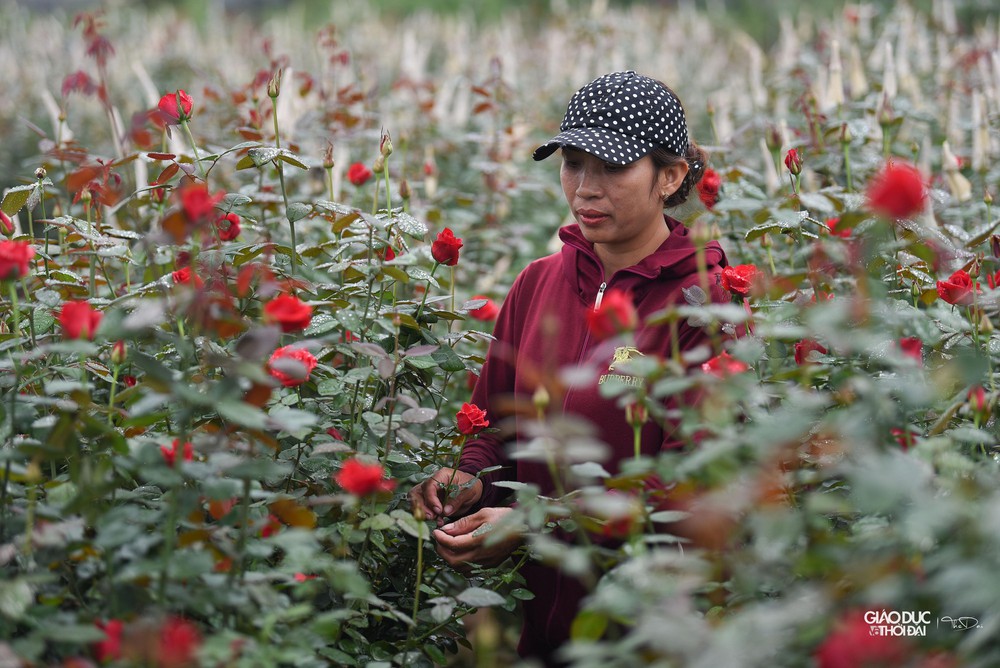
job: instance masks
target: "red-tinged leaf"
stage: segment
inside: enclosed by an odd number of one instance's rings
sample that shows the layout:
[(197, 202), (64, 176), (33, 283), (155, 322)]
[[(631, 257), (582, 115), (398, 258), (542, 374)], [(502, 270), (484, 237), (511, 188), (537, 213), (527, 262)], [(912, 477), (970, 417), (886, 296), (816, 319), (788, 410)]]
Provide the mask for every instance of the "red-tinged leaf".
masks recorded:
[(100, 178), (102, 173), (101, 168), (94, 166), (82, 166), (69, 174), (66, 178), (66, 187), (68, 191), (75, 194), (87, 186), (90, 182)]
[(272, 386), (261, 384), (254, 384), (245, 394), (243, 398), (244, 402), (262, 409), (270, 399), (272, 392)]
[(61, 91), (62, 97), (67, 97), (70, 93), (77, 92), (90, 96), (95, 92), (96, 87), (87, 73), (82, 71), (77, 71), (65, 77), (62, 84)]
[(178, 164), (175, 162), (169, 164), (159, 175), (151, 185), (162, 185), (168, 181), (178, 172), (180, 168)]
[(472, 91), (477, 94), (486, 97), (492, 97), (491, 93), (486, 89), (482, 87), (478, 86), (473, 86)]
[(176, 155), (171, 153), (150, 152), (146, 154), (148, 158), (156, 160), (172, 160), (176, 159)]
[(161, 223), (164, 230), (171, 235), (175, 243), (180, 244), (186, 241), (189, 233), (187, 221), (185, 217), (179, 212), (173, 212), (166, 217)]
[(493, 109), (496, 107), (490, 102), (482, 102), (474, 106), (473, 110), (473, 114), (479, 114)]
[(298, 527), (310, 529), (314, 529), (317, 523), (317, 519), (315, 513), (311, 509), (301, 506), (291, 499), (280, 499), (273, 502), (269, 505), (269, 510), (281, 520), (285, 524), (292, 527)]

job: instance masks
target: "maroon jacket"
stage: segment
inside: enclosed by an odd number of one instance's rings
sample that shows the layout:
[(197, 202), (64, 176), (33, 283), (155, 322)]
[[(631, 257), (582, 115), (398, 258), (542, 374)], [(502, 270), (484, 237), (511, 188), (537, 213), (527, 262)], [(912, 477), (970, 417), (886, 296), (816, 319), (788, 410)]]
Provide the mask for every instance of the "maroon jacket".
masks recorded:
[[(696, 250), (683, 224), (666, 216), (671, 235), (656, 251), (635, 265), (606, 278), (595, 251), (575, 223), (558, 231), (564, 245), (560, 252), (530, 263), (515, 281), (498, 317), (491, 346), (471, 401), (486, 410), (491, 424), (501, 431), (483, 434), (464, 446), (459, 469), (472, 474), (499, 464), (504, 469), (484, 475), (483, 497), (477, 508), (498, 505), (509, 490), (491, 484), (504, 479), (537, 485), (541, 494), (552, 494), (553, 482), (545, 464), (508, 457), (511, 446), (515, 448), (518, 418), (530, 419), (537, 415), (531, 399), (539, 385), (545, 385), (551, 397), (549, 412), (558, 411), (588, 419), (596, 429), (596, 435), (610, 447), (610, 456), (601, 464), (614, 475), (620, 461), (634, 456), (633, 435), (623, 410), (599, 394), (601, 378), (614, 373), (615, 350), (631, 344), (646, 356), (669, 358), (674, 346), (667, 326), (639, 328), (633, 343), (617, 339), (601, 342), (590, 335), (585, 319), (601, 292), (612, 288), (630, 291), (641, 321), (672, 304), (686, 303), (681, 289), (699, 285)], [(535, 598), (524, 604), (525, 617), (519, 653), (551, 660), (551, 655), (569, 636), (569, 627), (586, 592), (576, 579), (536, 562), (529, 562), (522, 571)], [(681, 446), (681, 442), (652, 420), (642, 431), (642, 451), (647, 455)], [(705, 250), (712, 302), (729, 300), (716, 279), (727, 262), (721, 247), (712, 241)], [(684, 321), (677, 330), (679, 350), (685, 351), (708, 342), (707, 332)], [(561, 389), (559, 370), (576, 369), (572, 389)]]

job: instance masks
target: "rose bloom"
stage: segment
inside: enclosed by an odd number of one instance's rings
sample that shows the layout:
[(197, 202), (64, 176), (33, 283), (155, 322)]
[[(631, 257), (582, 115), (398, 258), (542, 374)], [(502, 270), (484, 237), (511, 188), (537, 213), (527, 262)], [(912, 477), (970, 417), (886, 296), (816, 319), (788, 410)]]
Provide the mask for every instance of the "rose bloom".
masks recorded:
[(270, 375), (279, 381), (284, 387), (292, 387), (300, 385), (308, 381), (311, 373), (317, 364), (317, 359), (307, 350), (290, 345), (278, 349), (272, 354), (268, 364)]
[(186, 442), (181, 446), (179, 439), (174, 439), (171, 446), (160, 445), (160, 450), (166, 464), (171, 467), (175, 466), (177, 456), (179, 450), (184, 461), (193, 461), (194, 455), (193, 446), (191, 442)]
[(335, 481), (348, 493), (358, 496), (365, 496), (375, 493), (393, 491), (396, 481), (383, 478), (384, 470), (381, 464), (377, 463), (368, 464), (356, 458), (352, 458), (344, 462), (341, 469), (334, 477)]
[(164, 622), (160, 630), (156, 655), (158, 668), (180, 668), (195, 665), (196, 653), (201, 643), (201, 638), (198, 630), (191, 622), (179, 617), (169, 617)]
[(707, 361), (701, 365), (702, 372), (721, 378), (741, 373), (746, 371), (750, 368), (747, 364), (731, 356), (726, 351)]
[[(192, 98), (182, 89), (172, 93), (164, 94), (159, 101), (158, 108), (165, 118), (174, 123), (190, 119), (193, 105)], [(180, 97), (180, 107), (178, 107), (177, 98)]]
[(464, 403), (456, 415), (456, 422), (458, 431), (464, 435), (474, 435), (489, 426), (489, 422), (486, 418), (486, 412), (474, 404)]
[(220, 216), (215, 222), (219, 237), (223, 241), (231, 241), (236, 239), (239, 235), (241, 231), (240, 224), (240, 217), (236, 214), (231, 212)]
[(127, 387), (133, 387), (137, 384), (137, 380), (135, 376), (131, 375), (125, 375), (122, 380), (123, 380), (123, 384)]
[(599, 307), (589, 310), (586, 314), (586, 324), (591, 334), (600, 340), (606, 339), (617, 334), (635, 329), (638, 325), (638, 315), (636, 311), (630, 294), (622, 290), (612, 289), (605, 293)]
[(180, 190), (181, 207), (186, 217), (192, 222), (199, 222), (216, 216), (215, 205), (224, 198), (224, 193), (220, 192), (213, 195), (209, 193), (208, 188), (203, 184), (187, 185)]
[(477, 320), (484, 321), (495, 321), (499, 312), (499, 308), (493, 300), (487, 297), (480, 295), (472, 297), (473, 300), (485, 299), (486, 303), (480, 307), (469, 311), (469, 315)]
[(979, 287), (972, 280), (969, 274), (963, 270), (958, 270), (947, 279), (943, 281), (937, 281), (937, 291), (942, 300), (954, 305), (970, 305), (973, 301), (973, 290)]
[(868, 208), (878, 213), (891, 218), (908, 218), (924, 209), (927, 194), (923, 176), (917, 168), (905, 162), (899, 161), (889, 161), (870, 183), (867, 192)]
[(94, 644), (93, 649), (94, 658), (101, 663), (107, 662), (121, 658), (121, 644), (123, 628), (124, 626), (122, 620), (112, 619), (105, 622), (96, 621), (96, 626), (105, 633), (105, 638)]
[(26, 277), (30, 270), (30, 263), (35, 254), (35, 248), (27, 242), (5, 240), (0, 242), (0, 280), (17, 280)]
[(103, 316), (103, 312), (93, 309), (87, 301), (70, 301), (63, 304), (59, 312), (58, 317), (65, 338), (73, 340), (83, 338), (89, 340), (93, 339)]
[(188, 265), (178, 270), (172, 272), (172, 278), (175, 285), (182, 284), (193, 284), (197, 288), (201, 288), (204, 284), (203, 280), (196, 274), (192, 275), (192, 270)]
[(843, 238), (849, 238), (851, 235), (851, 229), (849, 228), (838, 230), (837, 227), (840, 222), (840, 218), (838, 217), (826, 219), (825, 223), (829, 230), (831, 235)]
[(265, 321), (280, 325), (283, 332), (287, 333), (301, 331), (308, 327), (311, 321), (312, 313), (312, 307), (306, 304), (293, 295), (283, 294), (264, 305), (264, 315)]
[(735, 295), (748, 295), (753, 285), (754, 281), (760, 272), (756, 266), (752, 264), (742, 264), (740, 265), (724, 267), (721, 274), (721, 284), (724, 289)]
[(796, 364), (801, 365), (811, 363), (810, 357), (810, 353), (814, 352), (818, 352), (822, 354), (827, 354), (828, 350), (816, 341), (811, 339), (804, 339), (794, 344), (794, 357)]
[(923, 360), (923, 342), (920, 338), (914, 337), (905, 337), (898, 340), (898, 344), (903, 354), (913, 359), (922, 364)]
[(372, 171), (365, 165), (359, 162), (355, 162), (348, 167), (347, 176), (348, 180), (355, 186), (360, 186), (367, 182), (373, 175)]
[(14, 230), (14, 225), (12, 220), (4, 212), (0, 211), (0, 233), (5, 235), (9, 235), (13, 234)]
[(817, 647), (814, 656), (818, 668), (856, 668), (864, 666), (895, 666), (902, 665), (907, 653), (904, 641), (897, 637), (889, 636), (871, 635), (870, 626), (864, 619), (864, 611), (855, 610), (843, 615), (823, 642)]
[(696, 186), (698, 191), (699, 197), (702, 202), (707, 209), (711, 210), (719, 200), (719, 193), (721, 186), (721, 178), (715, 170), (708, 168), (701, 179)]
[(463, 246), (461, 238), (456, 238), (450, 228), (446, 228), (439, 233), (432, 245), (431, 253), (436, 262), (449, 266), (453, 266), (457, 265), (459, 258), (459, 251)]

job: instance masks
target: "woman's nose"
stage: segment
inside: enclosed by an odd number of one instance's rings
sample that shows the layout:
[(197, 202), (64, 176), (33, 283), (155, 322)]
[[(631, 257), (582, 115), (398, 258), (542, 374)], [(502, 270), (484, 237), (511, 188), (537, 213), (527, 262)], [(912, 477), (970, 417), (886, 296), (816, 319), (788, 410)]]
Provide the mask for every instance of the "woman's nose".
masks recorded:
[(577, 185), (577, 194), (582, 197), (591, 197), (600, 193), (601, 189), (601, 183), (600, 176), (596, 170), (589, 167), (585, 167), (579, 171), (579, 179)]

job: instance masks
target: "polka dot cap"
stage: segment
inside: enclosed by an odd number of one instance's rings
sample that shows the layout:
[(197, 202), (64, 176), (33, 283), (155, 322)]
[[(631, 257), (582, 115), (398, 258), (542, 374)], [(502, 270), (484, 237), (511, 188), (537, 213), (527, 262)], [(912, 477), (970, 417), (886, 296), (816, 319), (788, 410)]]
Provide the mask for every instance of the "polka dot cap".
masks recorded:
[(679, 156), (684, 156), (688, 148), (688, 135), (684, 112), (679, 100), (655, 80), (630, 70), (605, 75), (596, 79), (576, 92), (571, 99), (560, 127), (560, 133), (534, 151), (533, 157), (536, 161), (544, 159), (561, 147), (570, 146), (594, 155), (609, 163), (624, 165), (638, 160), (660, 145)]

